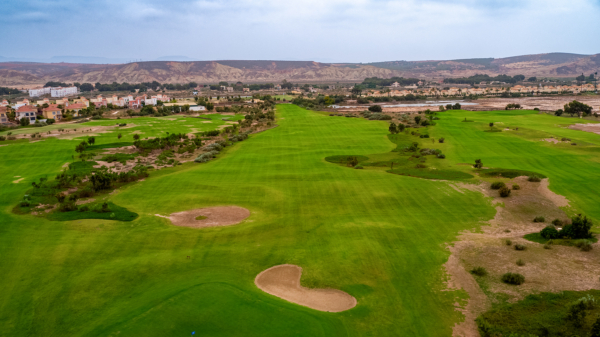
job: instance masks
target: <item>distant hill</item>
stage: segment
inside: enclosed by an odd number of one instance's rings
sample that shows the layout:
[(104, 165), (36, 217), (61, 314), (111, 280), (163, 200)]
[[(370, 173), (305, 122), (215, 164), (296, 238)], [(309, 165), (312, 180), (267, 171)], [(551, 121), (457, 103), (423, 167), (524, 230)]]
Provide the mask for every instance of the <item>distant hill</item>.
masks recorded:
[[(60, 63), (0, 62), (0, 86), (29, 86), (45, 83), (49, 81), (102, 83), (123, 82), (135, 83), (157, 81), (163, 83), (182, 83), (186, 82), (215, 83), (220, 81), (252, 83), (263, 82), (280, 82), (284, 79), (294, 82), (360, 82), (369, 77), (389, 78), (394, 76), (439, 79), (446, 77), (460, 77), (483, 73), (492, 76), (501, 74), (546, 77), (574, 77), (583, 73), (587, 75), (600, 70), (600, 54), (592, 55), (585, 55), (562, 53), (551, 53), (547, 54), (528, 55), (494, 59), (490, 58), (464, 59), (440, 61), (393, 61), (362, 64), (350, 63), (322, 63), (310, 61), (227, 60), (215, 61), (155, 61), (120, 64)], [(181, 55), (164, 58), (182, 58)]]

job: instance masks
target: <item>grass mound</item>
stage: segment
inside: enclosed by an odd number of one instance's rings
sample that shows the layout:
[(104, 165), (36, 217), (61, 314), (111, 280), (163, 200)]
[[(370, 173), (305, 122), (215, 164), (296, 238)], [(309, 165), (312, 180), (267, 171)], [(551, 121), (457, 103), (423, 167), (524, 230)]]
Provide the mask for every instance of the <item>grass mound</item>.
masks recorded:
[(600, 291), (595, 290), (577, 292), (573, 291), (566, 291), (558, 293), (542, 293), (528, 296), (523, 300), (513, 304), (505, 304), (484, 313), (476, 319), (481, 336), (588, 336), (594, 323), (600, 312), (600, 306), (590, 306), (585, 310), (586, 314), (581, 326), (569, 318), (569, 311), (573, 304), (579, 302), (600, 297)]
[(513, 169), (491, 168), (493, 169), (482, 170), (480, 176), (485, 177), (496, 177), (515, 178), (519, 176), (529, 176), (536, 175), (542, 178), (546, 178), (546, 176), (541, 174), (529, 171)]
[(335, 163), (345, 165), (354, 157), (360, 162), (370, 159), (368, 157), (359, 155), (337, 155), (335, 156), (329, 156), (324, 159), (328, 162)]
[(470, 174), (464, 172), (451, 170), (441, 170), (410, 168), (401, 168), (387, 171), (387, 172), (395, 174), (416, 177), (427, 179), (452, 180), (467, 180), (473, 178), (474, 176)]
[(90, 151), (103, 149), (112, 148), (116, 148), (128, 146), (132, 146), (134, 142), (114, 142), (116, 143), (111, 143), (95, 145), (88, 146), (85, 151)]
[(88, 210), (83, 212), (78, 210), (67, 212), (53, 212), (47, 215), (47, 218), (52, 221), (69, 221), (83, 219), (98, 219), (122, 221), (134, 221), (138, 216), (138, 214), (130, 211), (123, 207), (116, 205), (112, 202), (108, 202), (109, 212), (99, 212), (93, 211), (94, 207), (91, 205), (85, 205)]

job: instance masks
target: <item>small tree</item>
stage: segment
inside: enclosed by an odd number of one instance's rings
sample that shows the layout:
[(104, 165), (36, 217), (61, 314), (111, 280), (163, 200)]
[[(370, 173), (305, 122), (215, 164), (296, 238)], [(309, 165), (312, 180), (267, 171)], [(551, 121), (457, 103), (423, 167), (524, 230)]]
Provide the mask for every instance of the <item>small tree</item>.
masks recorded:
[(378, 113), (382, 112), (382, 107), (379, 105), (373, 105), (368, 108), (369, 111), (374, 112), (378, 112)]
[(89, 145), (93, 145), (95, 142), (95, 137), (88, 137), (87, 143), (88, 141)]
[(22, 118), (19, 120), (19, 124), (22, 126), (26, 126), (30, 125), (30, 121), (29, 118)]
[(401, 123), (400, 122), (397, 126), (397, 131), (400, 132), (404, 132), (405, 128), (406, 128), (405, 124)]
[(120, 132), (118, 135), (118, 136), (119, 141), (122, 137), (122, 135)]
[(82, 153), (85, 151), (88, 145), (85, 141), (82, 141), (81, 143), (76, 146), (75, 151), (81, 154)]
[(134, 134), (133, 137), (135, 141), (136, 139), (136, 141), (140, 139), (140, 138), (139, 134)]
[(571, 227), (572, 225), (573, 238), (578, 239), (583, 239), (592, 237), (590, 230), (593, 224), (587, 217), (579, 214), (573, 218), (572, 217), (572, 222)]
[(476, 159), (474, 164), (473, 167), (477, 169), (481, 169), (483, 166), (481, 159)]
[(494, 123), (492, 122), (489, 123), (490, 128), (492, 128), (494, 125)]
[(398, 132), (398, 130), (396, 124), (393, 122), (392, 122), (389, 127), (389, 132), (392, 134), (397, 134)]
[(419, 124), (421, 120), (421, 116), (416, 116), (414, 117), (415, 123), (418, 125)]
[(557, 116), (561, 116), (563, 114), (563, 110), (561, 109), (559, 109), (555, 111), (554, 115)]

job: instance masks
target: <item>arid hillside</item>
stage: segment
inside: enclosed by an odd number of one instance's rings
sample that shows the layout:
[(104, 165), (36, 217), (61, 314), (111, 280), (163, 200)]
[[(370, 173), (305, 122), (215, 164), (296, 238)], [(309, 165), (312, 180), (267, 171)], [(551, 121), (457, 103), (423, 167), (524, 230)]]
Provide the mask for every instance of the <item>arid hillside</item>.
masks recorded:
[(493, 76), (501, 74), (546, 77), (574, 77), (583, 73), (587, 75), (600, 70), (600, 54), (592, 55), (583, 55), (559, 53), (510, 57), (498, 59), (472, 59), (441, 61), (395, 61), (364, 64), (333, 64), (308, 61), (210, 61), (176, 62), (167, 61), (139, 62), (124, 64), (81, 64), (59, 63), (34, 63), (18, 62), (0, 63), (0, 86), (35, 86), (49, 81), (102, 83), (123, 82), (135, 83), (157, 81), (163, 83), (181, 83), (185, 82), (212, 83), (220, 81), (240, 81), (245, 83), (260, 82), (279, 82), (284, 79), (295, 82), (359, 82), (368, 77), (386, 77), (399, 76), (432, 79), (446, 77), (460, 77), (483, 73)]

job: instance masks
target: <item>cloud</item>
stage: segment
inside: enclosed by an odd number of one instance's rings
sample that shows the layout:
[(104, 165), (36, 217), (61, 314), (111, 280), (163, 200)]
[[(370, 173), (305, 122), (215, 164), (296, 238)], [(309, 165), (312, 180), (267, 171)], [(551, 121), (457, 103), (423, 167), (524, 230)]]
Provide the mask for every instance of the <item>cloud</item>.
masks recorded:
[(256, 59), (333, 60), (349, 62), (363, 62), (389, 60), (446, 59), (477, 57), (496, 57), (558, 51), (585, 53), (598, 53), (598, 40), (593, 33), (600, 28), (600, 8), (598, 0), (572, 0), (568, 2), (556, 0), (399, 0), (314, 0), (292, 1), (258, 0), (185, 0), (181, 1), (147, 0), (124, 1), (100, 0), (94, 2), (71, 0), (4, 0), (0, 5), (5, 19), (0, 24), (5, 34), (0, 35), (0, 43), (11, 46), (10, 51), (3, 51), (4, 56), (26, 56), (31, 52), (26, 37), (36, 36), (36, 53), (47, 57), (66, 54), (87, 56), (120, 57), (150, 60), (165, 55), (186, 55), (195, 59)]

